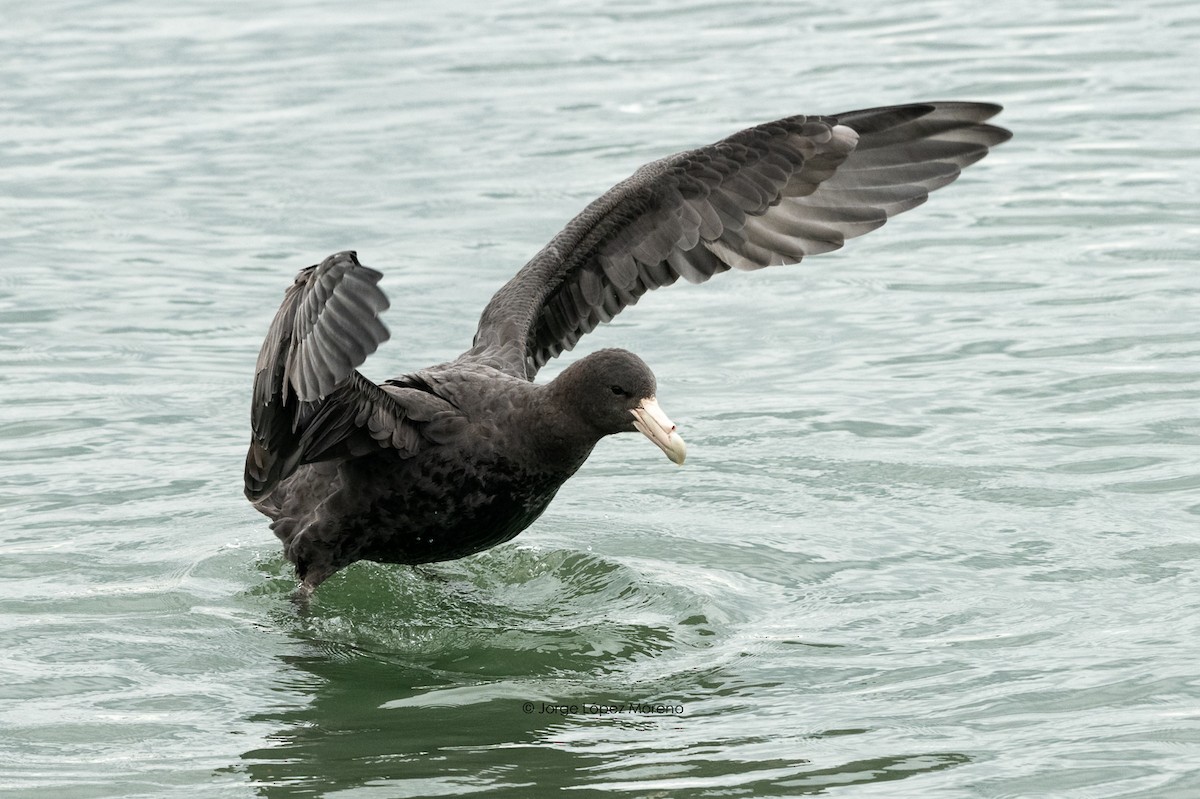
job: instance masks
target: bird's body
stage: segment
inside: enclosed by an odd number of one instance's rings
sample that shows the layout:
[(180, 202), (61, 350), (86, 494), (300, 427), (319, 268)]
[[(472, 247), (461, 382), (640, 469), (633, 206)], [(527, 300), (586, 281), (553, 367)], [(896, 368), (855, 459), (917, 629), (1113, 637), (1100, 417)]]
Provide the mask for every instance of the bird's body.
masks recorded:
[(418, 564), (460, 558), (509, 540), (536, 519), (604, 435), (641, 431), (678, 464), (684, 457), (684, 444), (657, 403), (654, 375), (638, 357), (622, 350), (599, 350), (571, 365), (549, 384), (531, 382), (542, 365), (650, 290), (683, 278), (697, 283), (731, 267), (745, 270), (786, 263), (831, 250), (925, 200), (928, 192), (954, 180), (961, 169), (1010, 136), (1007, 131), (984, 123), (999, 107), (972, 103), (932, 103), (858, 111), (826, 117), (793, 117), (742, 131), (719, 143), (650, 163), (591, 204), (497, 292), (483, 312), (473, 345), (459, 359), (376, 385), (355, 370), (389, 335), (377, 318), (388, 302), (376, 285), (381, 276), (346, 251), (300, 272), (271, 325), (258, 360), (245, 479), (247, 497), (268, 516), (301, 580), (301, 594), (307, 594), (331, 574), (357, 560)]
[[(563, 481), (580, 467), (596, 443), (590, 437), (574, 440), (554, 423), (555, 415), (545, 387), (506, 375), (489, 366), (435, 367), (381, 387), (407, 406), (421, 427), (422, 445), (416, 453), (402, 454), (394, 448), (371, 445), (361, 454), (337, 457), (301, 466), (255, 505), (276, 520), (273, 526), (303, 578), (318, 583), (327, 572), (361, 559), (395, 563), (426, 563), (463, 557), (507, 541), (542, 515)], [(535, 430), (536, 435), (517, 435), (520, 430)]]

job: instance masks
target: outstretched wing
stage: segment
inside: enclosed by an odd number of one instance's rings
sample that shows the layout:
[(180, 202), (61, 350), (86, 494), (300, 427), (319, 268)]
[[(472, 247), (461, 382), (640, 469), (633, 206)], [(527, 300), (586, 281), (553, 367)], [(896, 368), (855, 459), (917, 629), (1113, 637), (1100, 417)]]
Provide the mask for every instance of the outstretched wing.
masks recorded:
[(358, 263), (355, 252), (341, 252), (301, 271), (289, 289), (268, 331), (257, 361), (251, 413), (252, 438), (245, 465), (245, 494), (253, 501), (266, 496), (300, 465), (385, 446), (410, 454), (419, 446), (419, 423), (433, 415), (427, 404), (438, 401), (416, 390), (379, 387), (355, 370), (389, 336), (378, 316), (389, 304), (378, 284), (382, 274)]
[(952, 182), (963, 169), (1012, 134), (985, 121), (1002, 110), (995, 104), (939, 102), (862, 110), (828, 116), (795, 116), (745, 130), (712, 145), (649, 163), (587, 207), (492, 298), (482, 315), (473, 346), (462, 358), (484, 362), (530, 380), (541, 366), (652, 289), (672, 284), (680, 277), (697, 284), (730, 267), (746, 270), (799, 262), (803, 257), (839, 249), (846, 240), (879, 227), (891, 216), (922, 204), (930, 191)]

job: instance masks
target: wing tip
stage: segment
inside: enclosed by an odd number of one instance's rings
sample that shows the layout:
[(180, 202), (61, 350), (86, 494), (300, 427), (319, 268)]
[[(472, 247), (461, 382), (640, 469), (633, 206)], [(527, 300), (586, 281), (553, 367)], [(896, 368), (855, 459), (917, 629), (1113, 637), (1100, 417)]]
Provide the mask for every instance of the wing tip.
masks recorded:
[(998, 140), (996, 144), (1011, 138), (1011, 132), (997, 126), (984, 124), (1004, 110), (1001, 104), (983, 101), (942, 100), (878, 107), (842, 112), (830, 116), (839, 123), (849, 126), (864, 136), (881, 133), (912, 123), (930, 124), (943, 130), (956, 128), (987, 129), (1004, 132), (1007, 136)]

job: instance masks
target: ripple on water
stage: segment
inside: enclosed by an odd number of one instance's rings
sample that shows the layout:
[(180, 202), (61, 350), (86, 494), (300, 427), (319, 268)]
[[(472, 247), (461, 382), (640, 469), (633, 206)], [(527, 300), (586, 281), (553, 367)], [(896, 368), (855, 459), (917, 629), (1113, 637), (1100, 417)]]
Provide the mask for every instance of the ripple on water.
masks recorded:
[[(3, 22), (0, 200), (0, 720), (4, 789), (18, 795), (75, 797), (548, 795), (566, 788), (620, 796), (1177, 797), (1197, 796), (1197, 516), (1198, 379), (1195, 64), (1200, 26), (1196, 2), (978, 4), (968, 16), (957, 3), (750, 4), (737, 2), (591, 4), (255, 3), (18, 4)], [(346, 247), (385, 271), (394, 341), (366, 365), (376, 379), (457, 355), (487, 297), (576, 210), (642, 162), (780, 113), (835, 110), (940, 95), (1000, 100), (1015, 138), (922, 208), (818, 260), (652, 293), (580, 347), (623, 346), (643, 354), (693, 450), (679, 471), (635, 438), (604, 442), (541, 520), (514, 543), (465, 561), (418, 570), (362, 564), (331, 580), (304, 615), (286, 599), (294, 584), (264, 523), (239, 496), (248, 393), (258, 342), (294, 269)], [(664, 704), (682, 713), (598, 712), (599, 704)]]
[[(360, 563), (335, 576), (322, 587), (309, 608), (287, 622), (295, 634), (318, 641), (344, 645), (376, 657), (409, 659), (447, 677), (524, 679), (553, 674), (565, 678), (617, 671), (669, 651), (712, 648), (711, 597), (693, 592), (683, 583), (662, 581), (627, 564), (582, 552), (506, 547), (477, 558), (416, 568)], [(289, 593), (295, 585), (281, 561), (273, 558), (263, 563), (265, 570), (285, 572), (270, 582), (269, 594)]]

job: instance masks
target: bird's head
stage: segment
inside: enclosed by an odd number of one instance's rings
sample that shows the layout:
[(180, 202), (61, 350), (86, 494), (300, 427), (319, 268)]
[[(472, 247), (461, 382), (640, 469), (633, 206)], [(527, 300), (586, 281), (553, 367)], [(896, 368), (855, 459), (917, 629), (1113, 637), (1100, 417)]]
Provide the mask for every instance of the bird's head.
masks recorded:
[(554, 382), (561, 391), (575, 414), (603, 435), (625, 432), (641, 432), (663, 451), (672, 462), (682, 465), (686, 455), (686, 445), (676, 431), (676, 426), (662, 410), (656, 401), (656, 381), (651, 369), (636, 355), (623, 349), (603, 349), (584, 357), (567, 368)]

